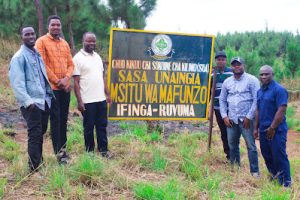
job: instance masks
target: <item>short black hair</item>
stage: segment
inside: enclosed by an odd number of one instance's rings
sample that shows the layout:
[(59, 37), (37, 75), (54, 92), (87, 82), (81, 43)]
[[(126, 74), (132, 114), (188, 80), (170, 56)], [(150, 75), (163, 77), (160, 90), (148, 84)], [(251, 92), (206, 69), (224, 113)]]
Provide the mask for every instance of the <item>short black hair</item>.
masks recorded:
[(35, 28), (31, 25), (24, 25), (20, 27), (19, 32), (20, 36), (22, 36), (23, 30), (23, 29), (28, 28), (29, 28), (29, 27), (34, 29)]
[(51, 20), (54, 19), (58, 19), (61, 23), (61, 18), (57, 15), (50, 15), (47, 20), (47, 25), (49, 26)]
[(83, 41), (84, 39), (85, 38), (87, 34), (91, 34), (95, 36), (96, 38), (96, 34), (92, 32), (87, 31), (87, 32), (84, 33), (82, 39)]

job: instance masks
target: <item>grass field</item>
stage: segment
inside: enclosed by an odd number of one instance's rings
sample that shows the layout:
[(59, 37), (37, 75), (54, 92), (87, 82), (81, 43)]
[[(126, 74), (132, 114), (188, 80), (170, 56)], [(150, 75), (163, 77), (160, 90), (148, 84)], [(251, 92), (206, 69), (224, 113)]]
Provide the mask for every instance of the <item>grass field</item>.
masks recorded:
[(5, 199), (130, 199), (262, 199), (266, 200), (277, 199), (299, 199), (300, 158), (290, 156), (292, 174), (294, 182), (293, 187), (289, 189), (283, 188), (273, 182), (269, 182), (266, 169), (260, 156), (260, 166), (262, 174), (260, 179), (253, 178), (250, 174), (247, 157), (247, 151), (243, 142), (241, 147), (242, 159), (241, 169), (233, 168), (225, 162), (225, 158), (223, 154), (219, 137), (214, 134), (213, 141), (213, 147), (211, 152), (207, 152), (207, 133), (196, 133), (176, 134), (170, 135), (169, 138), (163, 138), (159, 133), (146, 134), (146, 126), (129, 123), (123, 124), (124, 133), (110, 138), (110, 149), (116, 157), (110, 160), (102, 158), (98, 153), (85, 153), (83, 139), (81, 122), (80, 118), (74, 118), (70, 124), (69, 137), (67, 147), (72, 157), (72, 161), (69, 165), (63, 166), (58, 165), (52, 151), (51, 144), (47, 136), (44, 149), (44, 163), (39, 172), (28, 177), (26, 148), (20, 148), (26, 144), (20, 144), (8, 135), (11, 130), (3, 128), (0, 132), (0, 156), (6, 168), (0, 171), (8, 176), (0, 178), (0, 195)]

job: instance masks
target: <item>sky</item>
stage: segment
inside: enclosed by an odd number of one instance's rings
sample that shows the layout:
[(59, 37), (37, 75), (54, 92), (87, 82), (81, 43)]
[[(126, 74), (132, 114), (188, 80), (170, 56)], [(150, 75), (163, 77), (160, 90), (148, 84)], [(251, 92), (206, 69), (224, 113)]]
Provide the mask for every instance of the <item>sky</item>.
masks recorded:
[(300, 0), (218, 0), (157, 0), (156, 8), (148, 18), (145, 30), (169, 32), (176, 32), (196, 34), (205, 34), (216, 35), (218, 32), (223, 34), (228, 33), (251, 31), (264, 31), (268, 26), (268, 30), (281, 31), (289, 31), (295, 33), (298, 29), (300, 32)]

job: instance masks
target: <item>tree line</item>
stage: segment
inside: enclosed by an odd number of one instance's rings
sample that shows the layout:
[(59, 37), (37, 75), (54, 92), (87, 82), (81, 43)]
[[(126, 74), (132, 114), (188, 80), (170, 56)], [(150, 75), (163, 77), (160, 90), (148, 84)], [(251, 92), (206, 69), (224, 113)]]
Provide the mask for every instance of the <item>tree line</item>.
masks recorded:
[(73, 53), (75, 53), (76, 45), (81, 43), (82, 36), (84, 32), (89, 31), (94, 32), (101, 42), (99, 48), (107, 48), (109, 39), (109, 31), (111, 27), (120, 27), (139, 29), (143, 29), (146, 24), (146, 19), (156, 6), (156, 0), (139, 0), (138, 2), (134, 0), (83, 0), (28, 0), (0, 0), (0, 36), (5, 39), (11, 37), (18, 36), (18, 30), (25, 25), (32, 25), (37, 28), (39, 37), (47, 32), (47, 17), (54, 14), (58, 15), (62, 18), (63, 32), (63, 36), (69, 43)]
[[(139, 29), (143, 29), (146, 25), (146, 19), (156, 7), (156, 0), (141, 0), (137, 1), (133, 0), (66, 0), (0, 0), (0, 37), (5, 39), (18, 37), (18, 29), (24, 25), (33, 25), (37, 29), (39, 37), (47, 32), (47, 24), (46, 20), (49, 15), (56, 14), (62, 18), (63, 28), (63, 35), (70, 45), (73, 53), (81, 46), (81, 37), (85, 31), (90, 31), (94, 32), (100, 41), (98, 47), (105, 59), (107, 57), (109, 42), (109, 32), (111, 27), (121, 27)], [(215, 42), (215, 51), (220, 50), (226, 50), (229, 59), (238, 55), (246, 59), (246, 71), (257, 76), (260, 66), (267, 64), (274, 67), (275, 74), (275, 78), (279, 80), (288, 77), (300, 77), (300, 37), (299, 33), (294, 34), (290, 32), (279, 32), (269, 31), (267, 27), (264, 31), (237, 33), (217, 34)]]
[(289, 77), (295, 78), (300, 76), (300, 37), (299, 33), (294, 34), (290, 32), (281, 32), (269, 31), (267, 28), (263, 31), (256, 32), (234, 33), (228, 33), (224, 35), (221, 34), (217, 34), (215, 44), (215, 50), (225, 50), (229, 58), (236, 56), (240, 56), (244, 58), (246, 62), (246, 69), (250, 74), (258, 75), (259, 69), (261, 66), (266, 64), (274, 67), (275, 77), (278, 80)]

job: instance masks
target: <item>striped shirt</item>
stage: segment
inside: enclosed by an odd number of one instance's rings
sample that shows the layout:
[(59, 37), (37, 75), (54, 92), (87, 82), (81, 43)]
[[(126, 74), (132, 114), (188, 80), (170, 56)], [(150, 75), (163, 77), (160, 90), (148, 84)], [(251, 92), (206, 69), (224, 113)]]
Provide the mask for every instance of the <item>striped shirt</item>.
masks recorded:
[(36, 47), (39, 52), (41, 55), (46, 66), (46, 69), (47, 73), (52, 89), (57, 90), (59, 89), (57, 85), (58, 80), (68, 76), (69, 80), (68, 84), (70, 84), (70, 78), (73, 74), (74, 66), (71, 53), (70, 48), (67, 42), (61, 38), (57, 39), (54, 39), (48, 32), (47, 34), (39, 38), (36, 42)]
[(254, 76), (247, 73), (243, 73), (240, 79), (236, 79), (233, 75), (224, 81), (221, 92), (220, 97), (220, 111), (222, 118), (228, 117), (236, 124), (238, 124), (238, 121), (243, 121), (245, 117), (251, 120), (254, 118), (257, 102), (257, 92), (260, 87), (259, 80)]
[[(233, 74), (231, 68), (227, 67), (225, 67), (224, 72), (222, 72), (219, 70), (218, 69), (216, 74), (217, 76), (216, 84), (215, 93), (213, 104), (214, 102), (214, 109), (220, 110), (219, 105), (219, 98), (221, 91), (223, 82), (229, 77), (231, 77)], [(212, 73), (212, 79), (211, 79), (213, 82), (213, 75)]]

